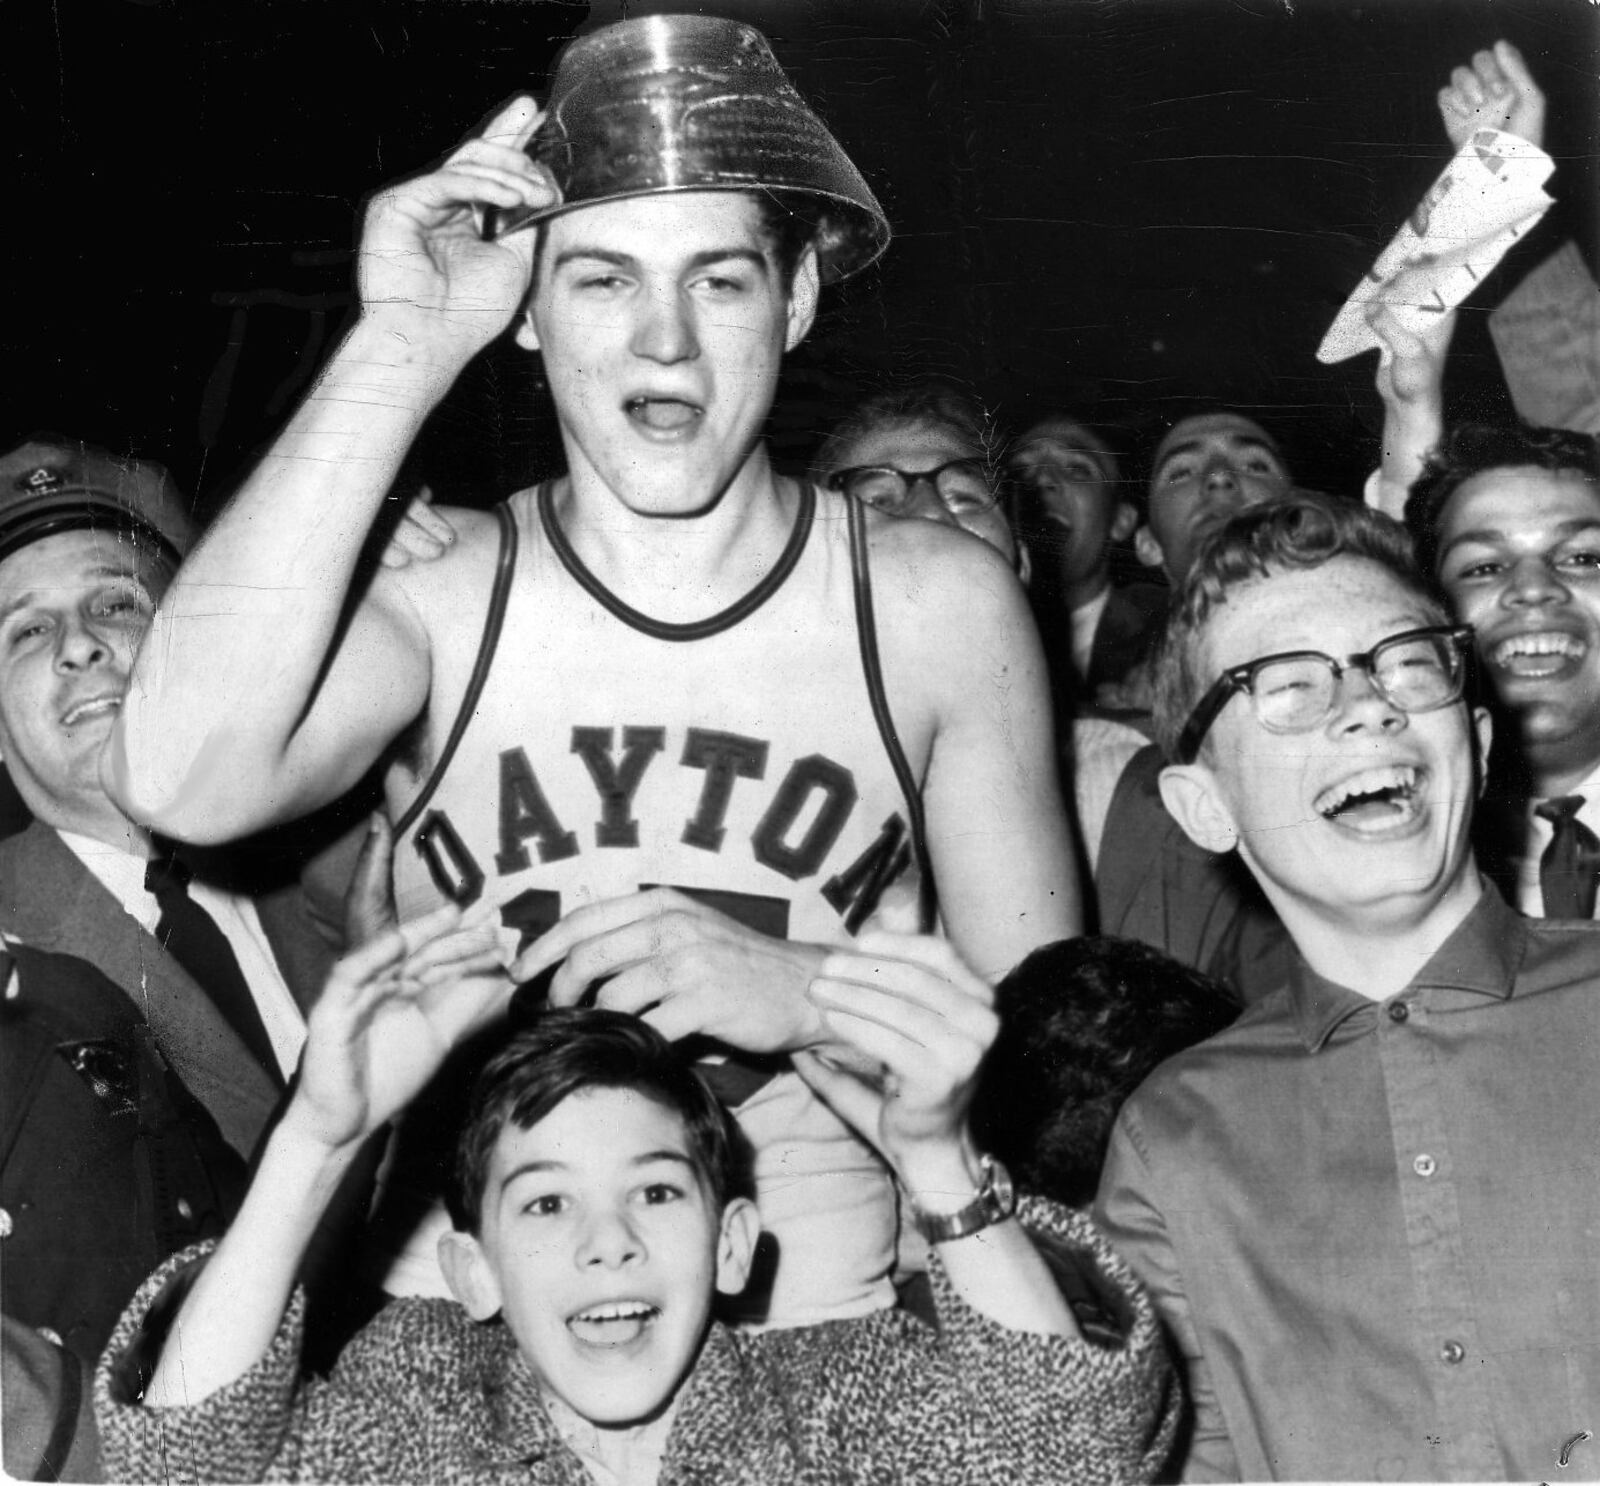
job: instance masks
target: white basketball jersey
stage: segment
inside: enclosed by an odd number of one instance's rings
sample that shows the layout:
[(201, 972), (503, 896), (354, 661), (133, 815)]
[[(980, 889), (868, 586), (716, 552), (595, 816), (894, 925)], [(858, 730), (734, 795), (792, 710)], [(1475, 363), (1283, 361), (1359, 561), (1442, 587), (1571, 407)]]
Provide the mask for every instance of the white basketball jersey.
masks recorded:
[[(665, 626), (624, 606), (583, 566), (559, 529), (547, 489), (512, 496), (501, 514), (515, 547), (489, 669), (422, 792), (398, 822), (394, 879), (402, 921), (446, 901), (495, 903), (509, 949), (524, 947), (574, 907), (656, 886), (676, 887), (764, 933), (805, 942), (846, 942), (912, 855), (907, 799), (872, 711), (852, 583), (852, 536), (841, 498), (808, 489), (786, 550), (768, 575), (733, 608), (698, 624)], [(787, 1325), (861, 1313), (889, 1303), (896, 1226), (893, 1183), (884, 1167), (785, 1066), (774, 1072), (737, 1061), (720, 1087), (757, 1152), (757, 1187), (763, 1222), (781, 1245), (771, 1320)]]

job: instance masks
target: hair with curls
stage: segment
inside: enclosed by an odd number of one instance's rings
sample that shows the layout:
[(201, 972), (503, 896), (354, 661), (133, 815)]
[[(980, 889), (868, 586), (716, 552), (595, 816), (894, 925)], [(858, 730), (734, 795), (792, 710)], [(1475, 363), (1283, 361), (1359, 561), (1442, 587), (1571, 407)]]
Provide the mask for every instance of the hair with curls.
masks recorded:
[(1006, 976), (995, 992), (1000, 1029), (981, 1071), (971, 1116), (974, 1139), (1004, 1162), (1022, 1185), (1073, 1207), (1092, 1202), (1119, 1108), (1158, 1063), (1226, 1028), (1238, 1015), (1242, 1004), (1228, 987), (1145, 945), (1111, 937), (1083, 937), (1047, 945), (1033, 952)]
[(1201, 670), (1205, 628), (1214, 611), (1228, 602), (1233, 591), (1286, 572), (1314, 570), (1339, 557), (1363, 559), (1386, 570), (1423, 603), (1433, 622), (1448, 623), (1447, 614), (1416, 565), (1408, 535), (1397, 522), (1354, 501), (1302, 491), (1236, 513), (1207, 536), (1172, 604), (1155, 659), (1154, 721), (1156, 737), (1168, 759), (1176, 759), (1176, 744), (1196, 703), (1217, 677)]
[(1405, 524), (1413, 540), (1417, 563), (1431, 580), (1436, 575), (1441, 517), (1450, 498), (1467, 480), (1488, 470), (1531, 467), (1552, 472), (1572, 472), (1600, 488), (1600, 441), (1589, 435), (1566, 430), (1517, 424), (1503, 425), (1468, 423), (1454, 427), (1429, 458), (1410, 491), (1404, 511)]
[(743, 1194), (745, 1183), (740, 1147), (729, 1117), (695, 1069), (648, 1024), (631, 1015), (597, 1008), (543, 1008), (484, 1066), (475, 1083), (457, 1147), (454, 1176), (446, 1201), (456, 1229), (477, 1234), (492, 1152), (506, 1125), (529, 1130), (571, 1096), (592, 1088), (634, 1090), (682, 1118), (692, 1161), (719, 1212), (731, 1196)]
[(975, 456), (983, 460), (992, 480), (997, 480), (1001, 438), (981, 400), (944, 380), (929, 377), (893, 386), (862, 401), (828, 433), (813, 462), (813, 475), (819, 483), (844, 465), (843, 451), (866, 434), (883, 427), (910, 424), (924, 424), (948, 430), (970, 447)]

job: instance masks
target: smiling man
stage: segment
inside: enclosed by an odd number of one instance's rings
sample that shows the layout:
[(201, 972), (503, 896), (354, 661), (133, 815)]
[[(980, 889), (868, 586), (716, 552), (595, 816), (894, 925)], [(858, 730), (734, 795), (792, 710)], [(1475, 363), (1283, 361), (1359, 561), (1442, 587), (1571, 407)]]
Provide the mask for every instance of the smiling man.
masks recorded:
[(1600, 1297), (1591, 1281), (1600, 1187), (1573, 1174), (1590, 1170), (1600, 1091), (1591, 1069), (1599, 1049), (1600, 931), (1521, 920), (1477, 873), (1468, 838), (1489, 722), (1463, 699), (1471, 632), (1452, 625), (1412, 564), (1406, 535), (1388, 519), (1350, 504), (1299, 496), (1234, 517), (1202, 550), (1183, 585), (1167, 633), (1156, 720), (1171, 762), (1160, 781), (1165, 802), (1188, 834), (1210, 852), (1239, 851), (1299, 951), (1284, 983), (1221, 1034), (1163, 1065), (1123, 1109), (1097, 1201), (1110, 1234), (1149, 1285), (1187, 1360), (1194, 1411), (1187, 1479), (1504, 1479), (1550, 1477), (1562, 1459), (1577, 1467), (1600, 1380)]
[[(299, 1054), (305, 1005), (314, 997), (330, 960), (296, 887), (254, 901), (206, 875), (189, 882), (186, 866), (169, 871), (151, 836), (109, 797), (102, 782), (103, 755), (128, 691), (136, 652), (194, 531), (180, 494), (160, 467), (43, 434), (0, 458), (0, 758), (33, 819), (27, 829), (0, 842), (0, 928), (31, 946), (87, 960), (124, 991), (148, 1024), (162, 1055), (214, 1118), (239, 1155), (249, 1159)], [(206, 915), (202, 951), (194, 952), (196, 912)]]
[[(758, 1201), (780, 1248), (773, 1317), (852, 1315), (893, 1300), (894, 1188), (881, 1162), (798, 1082), (788, 1058), (830, 1039), (805, 990), (828, 944), (848, 939), (915, 857), (955, 945), (986, 976), (1081, 926), (1077, 886), (1055, 774), (1043, 664), (1021, 590), (999, 554), (933, 522), (864, 523), (844, 499), (776, 475), (760, 437), (784, 356), (810, 329), (821, 285), (870, 263), (888, 238), (880, 207), (751, 28), (709, 18), (659, 15), (603, 29), (574, 43), (559, 67), (548, 120), (519, 98), (437, 168), (378, 194), (368, 209), (360, 256), (361, 314), (284, 434), (190, 559), (164, 601), (122, 720), (113, 787), (136, 814), (177, 835), (218, 841), (294, 817), (335, 797), (382, 759), (396, 839), (396, 890), (403, 919), (444, 901), (493, 905), (519, 981), (554, 970), (550, 999), (640, 1012), (672, 1039), (699, 1034), (750, 1056), (722, 1076), (757, 1152)], [(458, 543), (440, 560), (362, 577), (357, 559), (409, 444), (469, 360), (510, 326), (521, 346), (541, 354), (567, 453), (568, 472), (485, 513), (457, 512)], [(707, 158), (660, 121), (730, 100), (695, 58), (740, 55), (744, 124)], [(432, 1237), (444, 1224), (439, 1207), (390, 1285), (440, 1293)], [(485, 239), (478, 218), (490, 209), (539, 224)], [(599, 101), (615, 128), (589, 129), (583, 110)]]
[(1474, 627), (1479, 658), (1495, 702), (1499, 736), (1479, 840), (1489, 869), (1504, 874), (1507, 893), (1526, 914), (1593, 918), (1600, 865), (1600, 689), (1600, 455), (1593, 437), (1563, 430), (1469, 425), (1454, 429), (1414, 486), (1405, 513), (1423, 563), (1443, 587), (1459, 620)]

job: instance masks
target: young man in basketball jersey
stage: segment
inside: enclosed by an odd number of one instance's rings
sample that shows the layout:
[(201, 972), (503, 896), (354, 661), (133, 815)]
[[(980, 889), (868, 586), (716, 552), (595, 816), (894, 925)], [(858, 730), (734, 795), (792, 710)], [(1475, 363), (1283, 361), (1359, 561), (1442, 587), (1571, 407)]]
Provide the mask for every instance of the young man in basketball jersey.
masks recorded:
[[(1043, 668), (1022, 593), (1000, 557), (962, 533), (921, 522), (885, 523), (870, 538), (870, 602), (854, 592), (852, 568), (867, 568), (866, 536), (838, 498), (776, 476), (759, 437), (783, 356), (810, 328), (822, 279), (871, 261), (848, 232), (803, 230), (763, 192), (721, 188), (569, 201), (533, 231), (483, 240), (474, 209), (551, 211), (559, 201), (548, 174), (523, 152), (541, 116), (521, 98), (435, 170), (378, 194), (368, 210), (360, 256), (361, 315), (301, 410), (197, 551), (165, 602), (121, 718), (111, 786), (139, 816), (178, 836), (224, 840), (296, 816), (341, 793), (382, 757), (396, 836), (396, 888), (403, 919), (445, 898), (496, 905), (518, 981), (556, 967), (549, 995), (638, 1012), (673, 1040), (696, 1034), (764, 1060), (729, 1067), (725, 1089), (755, 1147), (763, 1220), (780, 1244), (773, 1319), (803, 1322), (887, 1304), (895, 1222), (888, 1173), (788, 1068), (787, 1053), (831, 1044), (808, 987), (825, 950), (858, 930), (886, 885), (920, 855), (947, 933), (972, 967), (993, 979), (1035, 946), (1079, 931), (1078, 889), (1054, 770)], [(541, 351), (568, 453), (568, 474), (485, 513), (453, 513), (459, 539), (443, 559), (364, 576), (357, 558), (416, 431), (468, 361), (509, 325), (521, 346)], [(886, 237), (880, 211), (862, 182), (853, 217)]]

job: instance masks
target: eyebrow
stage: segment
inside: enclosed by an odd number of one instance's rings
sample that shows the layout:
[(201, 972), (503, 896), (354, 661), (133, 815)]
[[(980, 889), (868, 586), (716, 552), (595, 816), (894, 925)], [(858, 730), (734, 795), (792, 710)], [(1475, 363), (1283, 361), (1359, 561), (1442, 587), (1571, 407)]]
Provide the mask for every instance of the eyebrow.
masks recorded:
[[(598, 262), (621, 268), (636, 269), (639, 261), (632, 255), (595, 247), (580, 245), (560, 251), (552, 264), (552, 273), (575, 261)], [(770, 271), (767, 256), (756, 249), (745, 247), (729, 247), (704, 250), (691, 256), (684, 267), (685, 272), (732, 260), (744, 261), (760, 268), (764, 273)]]
[[(552, 1160), (532, 1160), (520, 1164), (502, 1178), (498, 1188), (502, 1193), (515, 1181), (523, 1176), (574, 1170), (573, 1163)], [(684, 1152), (668, 1148), (661, 1148), (638, 1154), (629, 1160), (628, 1165), (636, 1169), (663, 1162), (667, 1162), (682, 1166), (692, 1172), (697, 1170), (695, 1163), (689, 1155)]]
[[(148, 586), (135, 568), (106, 565), (98, 565), (85, 571), (85, 576), (99, 578), (130, 579), (148, 592)], [(0, 604), (0, 623), (4, 623), (15, 613), (33, 606), (39, 602), (40, 595), (38, 590), (28, 590), (12, 599)]]
[[(1487, 546), (1503, 545), (1507, 539), (1505, 531), (1497, 528), (1479, 528), (1458, 534), (1440, 549), (1439, 557), (1441, 561), (1458, 546), (1465, 544), (1475, 544)], [(1560, 540), (1589, 531), (1600, 530), (1600, 517), (1582, 517), (1558, 523), (1552, 533)]]
[[(1226, 435), (1227, 441), (1232, 447), (1243, 450), (1259, 450), (1270, 455), (1281, 464), (1284, 458), (1276, 447), (1263, 439), (1250, 435)], [(1195, 453), (1202, 448), (1207, 435), (1183, 441), (1173, 446), (1161, 455), (1154, 468), (1158, 472), (1176, 457)]]

